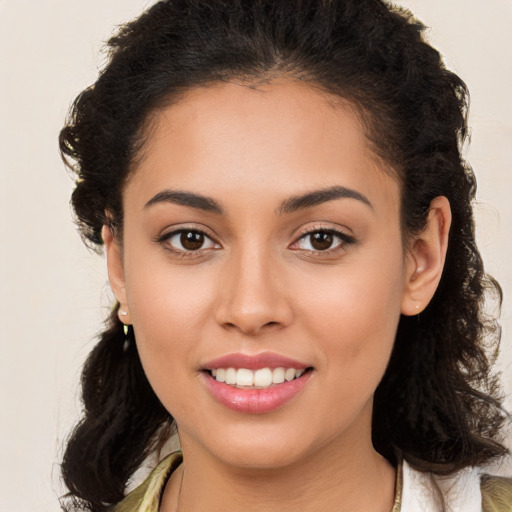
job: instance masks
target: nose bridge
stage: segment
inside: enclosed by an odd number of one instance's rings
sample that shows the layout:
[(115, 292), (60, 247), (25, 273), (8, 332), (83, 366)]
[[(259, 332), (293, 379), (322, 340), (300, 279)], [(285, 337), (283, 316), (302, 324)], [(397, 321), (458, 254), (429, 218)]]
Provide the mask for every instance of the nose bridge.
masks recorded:
[(223, 271), (221, 286), (221, 299), (217, 312), (217, 319), (219, 323), (226, 327), (236, 328), (245, 333), (255, 334), (264, 327), (288, 324), (291, 316), (291, 310), (284, 295), (276, 255), (272, 253), (268, 245), (255, 243), (237, 248), (233, 250)]

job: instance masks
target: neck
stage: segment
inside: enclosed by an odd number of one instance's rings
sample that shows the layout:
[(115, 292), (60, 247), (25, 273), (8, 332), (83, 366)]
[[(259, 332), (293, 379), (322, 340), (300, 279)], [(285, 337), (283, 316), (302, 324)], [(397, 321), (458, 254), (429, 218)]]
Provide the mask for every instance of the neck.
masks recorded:
[(277, 510), (281, 512), (331, 510), (338, 512), (353, 512), (364, 511), (389, 512), (393, 506), (395, 486), (395, 471), (385, 459), (373, 450), (370, 442), (363, 446), (351, 446), (343, 452), (330, 444), (322, 449), (308, 455), (303, 462), (276, 469), (261, 469), (233, 467), (220, 462), (213, 457), (187, 450), (188, 446), (183, 446), (184, 463), (174, 475), (166, 489), (161, 508), (161, 512), (196, 512), (202, 510), (217, 512), (228, 510), (251, 512), (268, 512)]

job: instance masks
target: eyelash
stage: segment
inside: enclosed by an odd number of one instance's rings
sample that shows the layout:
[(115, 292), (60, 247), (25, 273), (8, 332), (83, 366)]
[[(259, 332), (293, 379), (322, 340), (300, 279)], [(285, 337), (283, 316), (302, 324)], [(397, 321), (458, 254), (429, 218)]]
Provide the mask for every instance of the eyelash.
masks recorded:
[[(192, 228), (181, 228), (164, 234), (159, 237), (156, 242), (164, 246), (166, 250), (183, 257), (193, 257), (204, 256), (204, 251), (212, 251), (220, 248), (220, 245), (207, 233), (204, 230)], [(202, 246), (196, 250), (192, 250), (184, 248), (181, 239), (180, 242), (183, 248), (184, 249), (177, 249), (171, 245), (171, 240), (176, 237), (181, 237), (187, 234), (191, 234), (198, 235), (204, 239), (203, 244), (207, 241), (211, 242), (212, 247), (203, 248)]]
[(339, 252), (345, 250), (347, 245), (352, 245), (356, 243), (356, 239), (353, 237), (337, 229), (321, 227), (317, 227), (302, 234), (290, 247), (297, 245), (300, 241), (305, 240), (315, 234), (322, 234), (327, 235), (339, 240), (339, 243), (334, 248), (330, 247), (324, 250), (316, 249), (304, 249), (298, 248), (293, 250), (302, 251), (322, 256), (327, 255), (331, 255)]
[[(181, 228), (161, 235), (155, 242), (165, 246), (166, 250), (183, 257), (194, 257), (203, 256), (205, 251), (209, 252), (220, 248), (220, 245), (211, 236), (201, 229), (185, 228)], [(292, 250), (304, 252), (317, 255), (330, 255), (344, 250), (345, 246), (356, 243), (356, 239), (339, 230), (329, 228), (317, 227), (304, 233), (289, 246)], [(331, 236), (340, 242), (334, 248), (330, 247), (324, 250), (318, 249), (293, 248), (300, 242), (316, 234), (321, 234)], [(184, 249), (177, 249), (171, 245), (171, 240), (176, 237), (183, 237), (184, 234), (192, 234), (201, 236), (204, 241), (208, 241), (213, 246), (205, 248), (202, 246), (195, 250), (187, 249), (183, 247), (182, 239), (180, 242)]]

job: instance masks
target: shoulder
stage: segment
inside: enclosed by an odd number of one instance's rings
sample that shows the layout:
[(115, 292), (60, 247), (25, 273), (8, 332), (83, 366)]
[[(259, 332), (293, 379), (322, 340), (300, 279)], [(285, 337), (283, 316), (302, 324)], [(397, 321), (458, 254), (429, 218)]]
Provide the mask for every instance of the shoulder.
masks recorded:
[(406, 512), (419, 510), (432, 511), (449, 510), (455, 512), (512, 512), (512, 478), (489, 475), (480, 468), (468, 468), (450, 475), (442, 476), (421, 472), (414, 469), (404, 461), (403, 466), (403, 478), (402, 505), (401, 512)]
[(512, 512), (512, 478), (482, 474), (481, 479), (482, 508), (483, 512)]
[(173, 472), (182, 462), (182, 456), (181, 452), (176, 452), (163, 459), (145, 480), (112, 509), (112, 512), (158, 512), (159, 505), (162, 492), (170, 476)]

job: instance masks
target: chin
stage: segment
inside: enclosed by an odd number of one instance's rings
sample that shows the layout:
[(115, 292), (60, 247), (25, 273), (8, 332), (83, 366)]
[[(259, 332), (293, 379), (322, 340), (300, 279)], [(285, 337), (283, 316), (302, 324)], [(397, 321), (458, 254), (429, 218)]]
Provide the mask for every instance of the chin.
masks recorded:
[(259, 442), (257, 443), (237, 444), (223, 450), (219, 455), (225, 463), (235, 467), (258, 470), (282, 469), (302, 460), (303, 454), (296, 450), (292, 450), (288, 444), (281, 443), (277, 446)]
[(259, 424), (243, 425), (239, 423), (232, 425), (215, 435), (211, 429), (209, 437), (203, 437), (203, 446), (215, 458), (230, 466), (249, 469), (281, 469), (299, 463), (308, 458), (315, 449), (316, 444), (313, 439), (307, 440), (307, 434), (295, 425), (285, 425), (276, 423), (272, 425), (263, 425), (260, 421)]

